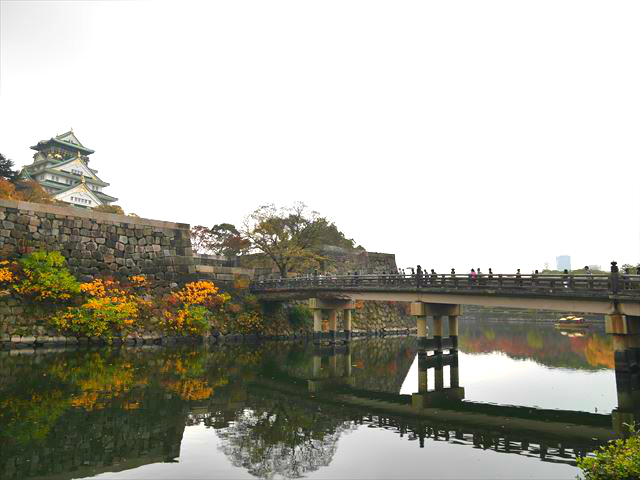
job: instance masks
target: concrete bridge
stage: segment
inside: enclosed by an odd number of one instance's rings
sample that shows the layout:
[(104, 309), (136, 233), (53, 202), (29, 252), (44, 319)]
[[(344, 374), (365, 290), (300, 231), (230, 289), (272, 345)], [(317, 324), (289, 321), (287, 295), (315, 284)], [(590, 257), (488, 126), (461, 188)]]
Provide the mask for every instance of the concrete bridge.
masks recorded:
[[(395, 301), (411, 303), (411, 313), (416, 319), (417, 332), (421, 347), (433, 346), (438, 350), (445, 348), (457, 348), (458, 321), (463, 305), (532, 309), (542, 309), (566, 312), (605, 314), (606, 332), (614, 336), (614, 347), (616, 351), (640, 350), (640, 275), (613, 273), (607, 275), (577, 275), (499, 274), (483, 275), (473, 278), (469, 275), (450, 274), (400, 275), (357, 275), (315, 276), (255, 281), (251, 291), (264, 301), (281, 301), (307, 299), (314, 314), (314, 335), (317, 340), (335, 341), (338, 337), (336, 317), (338, 310), (343, 310), (344, 339), (349, 342), (351, 336), (351, 314), (357, 300)], [(426, 316), (432, 316), (434, 326), (432, 338), (427, 338)], [(449, 341), (443, 340), (443, 319), (448, 316)], [(327, 313), (329, 321), (328, 331), (322, 332), (322, 311)]]

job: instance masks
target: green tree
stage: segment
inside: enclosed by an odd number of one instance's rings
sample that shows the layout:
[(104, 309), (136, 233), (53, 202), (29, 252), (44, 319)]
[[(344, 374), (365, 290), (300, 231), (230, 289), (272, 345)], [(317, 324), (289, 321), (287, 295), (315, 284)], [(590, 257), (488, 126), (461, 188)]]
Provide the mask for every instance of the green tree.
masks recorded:
[(587, 457), (577, 458), (577, 465), (581, 469), (586, 480), (603, 480), (634, 479), (640, 478), (640, 434), (636, 431), (634, 426), (630, 427), (631, 436), (626, 439), (619, 439), (611, 442), (607, 445), (602, 447), (595, 453), (595, 457)]
[(0, 177), (11, 182), (15, 181), (17, 177), (18, 173), (17, 171), (13, 170), (14, 162), (1, 153), (0, 154)]

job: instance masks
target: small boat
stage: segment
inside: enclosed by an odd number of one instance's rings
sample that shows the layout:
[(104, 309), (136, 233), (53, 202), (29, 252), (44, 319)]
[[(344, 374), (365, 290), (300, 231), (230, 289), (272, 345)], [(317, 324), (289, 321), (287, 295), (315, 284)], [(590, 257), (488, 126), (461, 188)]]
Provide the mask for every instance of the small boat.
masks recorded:
[(589, 328), (589, 324), (585, 322), (583, 317), (579, 317), (571, 315), (564, 317), (560, 318), (556, 324), (555, 322), (555, 327), (561, 329), (580, 329)]

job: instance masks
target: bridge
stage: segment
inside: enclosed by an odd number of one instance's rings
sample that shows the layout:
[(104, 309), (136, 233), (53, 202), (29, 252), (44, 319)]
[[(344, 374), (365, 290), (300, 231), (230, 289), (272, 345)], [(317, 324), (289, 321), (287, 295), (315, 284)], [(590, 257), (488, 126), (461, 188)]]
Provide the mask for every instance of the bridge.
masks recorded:
[[(355, 307), (355, 300), (397, 301), (411, 303), (411, 314), (416, 317), (418, 336), (424, 343), (426, 339), (426, 315), (434, 318), (434, 341), (442, 340), (442, 316), (449, 318), (449, 335), (454, 348), (457, 343), (458, 319), (462, 312), (462, 305), (549, 310), (604, 314), (606, 319), (606, 332), (615, 335), (622, 349), (640, 348), (640, 275), (613, 273), (609, 275), (581, 275), (497, 274), (483, 275), (473, 278), (469, 275), (449, 274), (402, 275), (398, 274), (309, 276), (283, 279), (258, 280), (252, 283), (251, 289), (262, 301), (280, 301), (308, 299), (310, 308), (314, 311), (314, 333), (316, 337), (336, 340), (336, 312), (342, 309), (345, 335), (347, 342), (351, 335), (351, 312)], [(328, 336), (322, 333), (322, 311), (328, 312), (329, 325)]]

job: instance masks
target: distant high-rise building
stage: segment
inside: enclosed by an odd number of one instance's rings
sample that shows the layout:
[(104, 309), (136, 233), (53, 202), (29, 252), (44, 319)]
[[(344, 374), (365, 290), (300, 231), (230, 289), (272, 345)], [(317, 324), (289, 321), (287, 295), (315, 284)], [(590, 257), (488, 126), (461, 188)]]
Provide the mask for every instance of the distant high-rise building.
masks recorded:
[(561, 255), (556, 257), (556, 263), (558, 272), (559, 271), (567, 270), (571, 271), (571, 260), (569, 255)]

